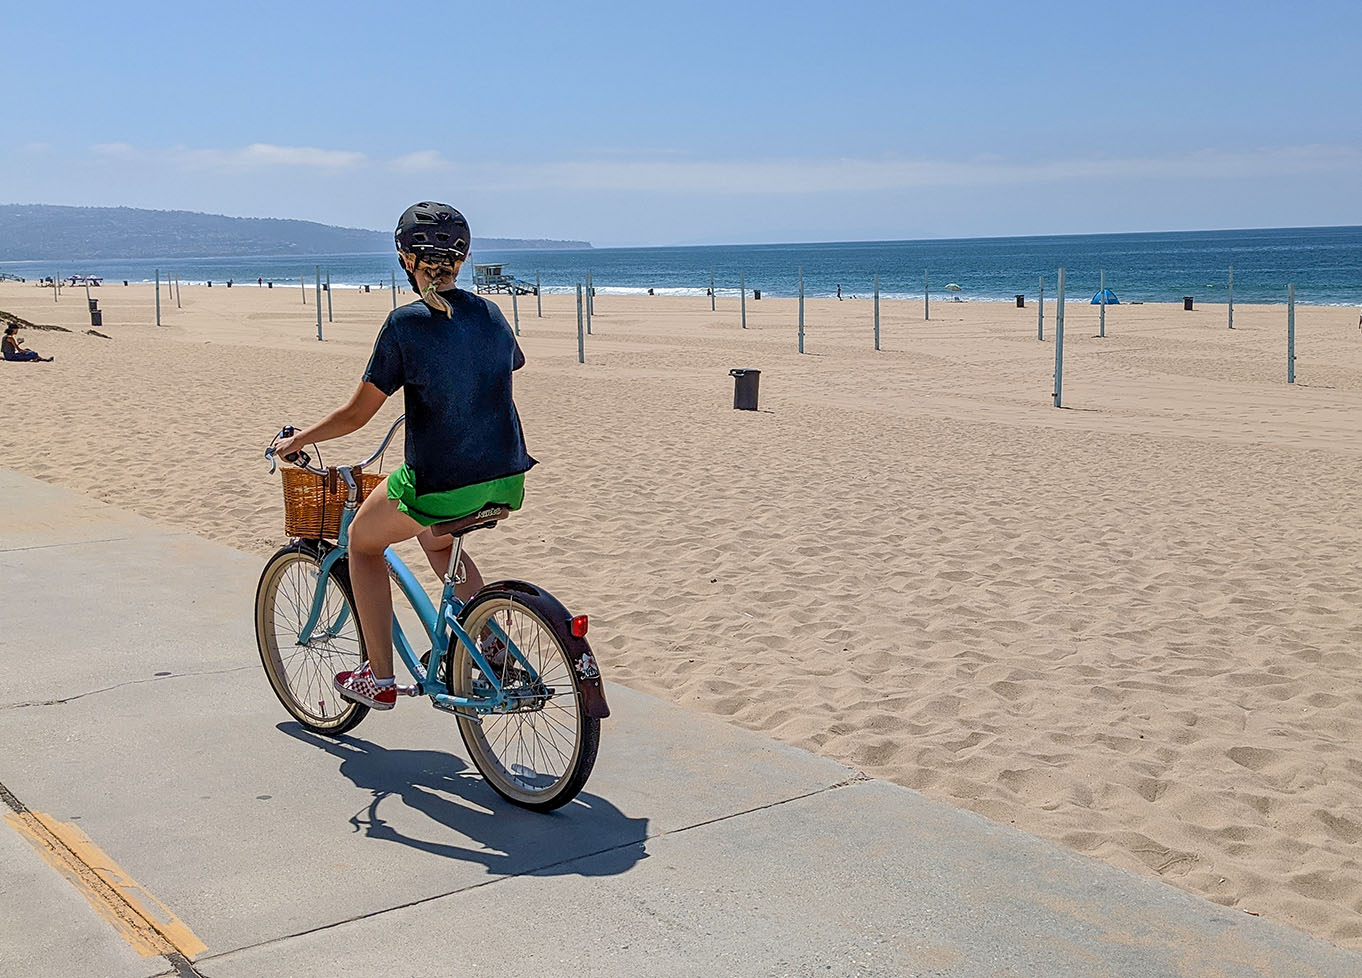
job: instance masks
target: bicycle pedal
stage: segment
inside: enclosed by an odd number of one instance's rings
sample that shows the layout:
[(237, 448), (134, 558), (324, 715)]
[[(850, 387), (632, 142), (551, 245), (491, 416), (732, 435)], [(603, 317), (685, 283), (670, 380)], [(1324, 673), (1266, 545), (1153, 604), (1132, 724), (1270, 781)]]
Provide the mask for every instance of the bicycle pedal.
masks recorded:
[(407, 685), (397, 684), (397, 690), (400, 695), (412, 697), (417, 697), (423, 695), (421, 687), (417, 685)]

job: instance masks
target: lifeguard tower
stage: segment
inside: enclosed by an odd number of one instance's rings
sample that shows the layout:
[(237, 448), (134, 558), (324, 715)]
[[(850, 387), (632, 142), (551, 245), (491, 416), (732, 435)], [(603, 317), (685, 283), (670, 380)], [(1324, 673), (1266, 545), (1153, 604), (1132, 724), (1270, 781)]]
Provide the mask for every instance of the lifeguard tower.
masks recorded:
[(535, 285), (518, 280), (504, 273), (504, 263), (485, 263), (474, 265), (474, 284), (476, 293), (536, 294)]

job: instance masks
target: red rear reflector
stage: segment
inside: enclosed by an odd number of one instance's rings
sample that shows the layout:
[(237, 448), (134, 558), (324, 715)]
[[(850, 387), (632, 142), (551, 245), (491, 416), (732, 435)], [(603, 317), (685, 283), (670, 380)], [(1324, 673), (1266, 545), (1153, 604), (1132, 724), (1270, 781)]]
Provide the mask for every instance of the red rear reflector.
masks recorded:
[(571, 634), (576, 638), (584, 638), (588, 632), (588, 616), (584, 615), (581, 615), (571, 618), (570, 628)]

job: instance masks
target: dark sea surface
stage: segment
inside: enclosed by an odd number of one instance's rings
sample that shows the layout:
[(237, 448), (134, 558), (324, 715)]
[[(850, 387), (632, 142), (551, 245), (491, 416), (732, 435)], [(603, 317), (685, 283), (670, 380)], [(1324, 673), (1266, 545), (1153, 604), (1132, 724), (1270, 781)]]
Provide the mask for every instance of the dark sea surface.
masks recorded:
[[(1066, 297), (1087, 299), (1098, 290), (1099, 272), (1105, 268), (1107, 285), (1123, 301), (1177, 301), (1188, 294), (1203, 302), (1225, 301), (1229, 268), (1233, 265), (1236, 302), (1286, 302), (1287, 283), (1295, 283), (1298, 303), (1362, 306), (1362, 227), (1313, 228), (896, 241), (493, 252), (475, 252), (472, 261), (504, 261), (507, 272), (533, 284), (537, 273), (546, 292), (570, 292), (590, 272), (599, 294), (705, 295), (712, 273), (720, 295), (737, 295), (741, 275), (746, 287), (777, 297), (796, 296), (801, 268), (808, 297), (833, 296), (840, 284), (844, 297), (869, 296), (877, 272), (883, 298), (921, 299), (925, 273), (929, 273), (931, 294), (945, 298), (945, 286), (958, 285), (964, 301), (1011, 301), (1017, 292), (1034, 299), (1042, 275), (1047, 297), (1054, 297), (1058, 267), (1066, 268)], [(103, 275), (107, 285), (152, 281), (156, 271), (183, 281), (254, 286), (258, 278), (296, 289), (303, 274), (310, 290), (317, 265), (338, 288), (404, 279), (394, 254), (309, 255), (113, 261), (0, 262), (0, 273), (33, 279), (51, 275)], [(466, 269), (459, 284), (471, 288), (471, 269)]]

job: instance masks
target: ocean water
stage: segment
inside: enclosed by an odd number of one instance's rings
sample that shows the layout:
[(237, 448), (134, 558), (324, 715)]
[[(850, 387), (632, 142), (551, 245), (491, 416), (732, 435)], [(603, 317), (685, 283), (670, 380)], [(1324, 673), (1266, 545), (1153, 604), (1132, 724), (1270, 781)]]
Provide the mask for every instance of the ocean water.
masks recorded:
[[(1099, 271), (1105, 268), (1107, 284), (1122, 301), (1178, 301), (1187, 294), (1206, 302), (1224, 302), (1230, 265), (1234, 267), (1234, 295), (1237, 302), (1285, 302), (1288, 283), (1294, 283), (1300, 304), (1362, 305), (1362, 227), (1311, 228), (898, 241), (495, 252), (476, 252), (472, 261), (503, 261), (508, 273), (533, 283), (537, 272), (545, 292), (571, 292), (590, 270), (598, 294), (706, 295), (712, 270), (718, 294), (736, 296), (741, 274), (747, 287), (774, 297), (794, 297), (802, 268), (806, 296), (832, 297), (840, 284), (844, 297), (868, 297), (877, 272), (883, 299), (922, 299), (926, 271), (932, 295), (944, 300), (953, 294), (965, 301), (1011, 301), (1017, 292), (1034, 299), (1042, 275), (1047, 297), (1054, 297), (1058, 267), (1066, 268), (1066, 296), (1075, 301), (1089, 299), (1098, 289)], [(258, 278), (296, 289), (303, 274), (310, 290), (316, 266), (339, 288), (405, 281), (393, 252), (373, 254), (309, 255), (110, 261), (0, 262), (0, 273), (34, 279), (49, 275), (91, 274), (104, 276), (107, 285), (151, 281), (157, 269), (182, 281), (255, 286)], [(467, 268), (459, 284), (470, 288), (471, 268)], [(945, 293), (947, 284), (960, 285), (960, 292)]]

